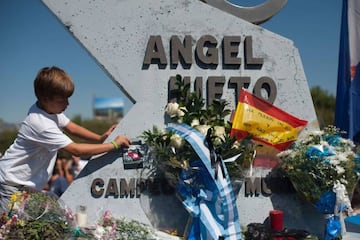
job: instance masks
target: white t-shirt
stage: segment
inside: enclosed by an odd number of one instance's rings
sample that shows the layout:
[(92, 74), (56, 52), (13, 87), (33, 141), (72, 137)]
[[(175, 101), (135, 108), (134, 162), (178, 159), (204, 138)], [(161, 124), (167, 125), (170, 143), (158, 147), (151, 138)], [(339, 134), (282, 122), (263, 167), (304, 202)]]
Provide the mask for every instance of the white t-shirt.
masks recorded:
[(13, 143), (0, 159), (0, 183), (15, 186), (21, 185), (41, 190), (45, 185), (51, 176), (56, 160), (58, 150), (73, 142), (71, 139), (62, 132), (62, 128), (68, 124), (70, 120), (63, 114), (49, 114), (44, 111), (35, 104), (30, 108), (27, 116), (20, 127), (17, 137)]

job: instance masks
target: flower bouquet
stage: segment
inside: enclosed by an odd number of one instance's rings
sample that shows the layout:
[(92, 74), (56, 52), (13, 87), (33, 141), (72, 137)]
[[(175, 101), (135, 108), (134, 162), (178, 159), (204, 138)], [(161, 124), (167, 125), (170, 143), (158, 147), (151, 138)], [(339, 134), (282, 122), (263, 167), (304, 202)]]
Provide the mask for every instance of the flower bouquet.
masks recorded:
[[(226, 108), (229, 104), (223, 100), (214, 100), (212, 104), (206, 108), (204, 100), (195, 92), (189, 93), (190, 85), (185, 83), (181, 76), (177, 74), (176, 79), (177, 90), (173, 92), (175, 98), (166, 105), (165, 110), (168, 122), (178, 124), (185, 124), (195, 129), (205, 136), (209, 137), (217, 151), (221, 152), (222, 158), (226, 160), (226, 166), (231, 179), (236, 179), (243, 178), (243, 170), (247, 169), (251, 166), (255, 149), (250, 137), (238, 142), (235, 138), (230, 136), (231, 126), (230, 118), (231, 110)], [(141, 137), (149, 147), (154, 161), (154, 165), (159, 174), (164, 174), (170, 185), (175, 186), (178, 181), (181, 170), (188, 167), (192, 160), (197, 159), (196, 153), (191, 145), (176, 133), (153, 126), (152, 130), (147, 130), (143, 132)]]
[(59, 204), (55, 198), (49, 196), (42, 192), (31, 192), (23, 191), (12, 194), (9, 206), (9, 213), (7, 214), (3, 213), (0, 222), (0, 239), (27, 239), (31, 240), (36, 239), (58, 239), (60, 240), (67, 239), (72, 236), (72, 227), (74, 223), (71, 215), (68, 215), (66, 210)]
[[(239, 239), (241, 233), (233, 188), (235, 181), (243, 178), (243, 169), (249, 169), (252, 164), (255, 150), (252, 140), (248, 138), (238, 141), (230, 134), (232, 126), (230, 120), (231, 109), (227, 109), (228, 103), (223, 100), (214, 100), (212, 104), (205, 107), (204, 99), (195, 92), (189, 93), (190, 84), (185, 82), (178, 74), (176, 78), (177, 90), (173, 92), (175, 98), (166, 105), (165, 110), (168, 122), (166, 130), (154, 126), (152, 130), (144, 131), (141, 137), (145, 140), (152, 155), (154, 172), (160, 176), (164, 175), (170, 185), (176, 188), (179, 197), (192, 219), (192, 224), (188, 229), (188, 238), (193, 239), (208, 239), (219, 239), (224, 236), (231, 236), (225, 239)], [(215, 206), (222, 206), (216, 209)]]
[(9, 214), (3, 213), (0, 218), (0, 239), (8, 240), (19, 239), (27, 240), (42, 239), (63, 240), (67, 239), (110, 240), (114, 239), (125, 240), (151, 239), (160, 240), (179, 239), (169, 234), (157, 231), (150, 226), (143, 224), (133, 220), (119, 219), (113, 217), (110, 211), (106, 211), (94, 226), (80, 228), (77, 224), (71, 210), (62, 205), (57, 199), (43, 192), (35, 191), (22, 191), (13, 194), (9, 206)]
[(95, 230), (91, 234), (87, 234), (93, 239), (104, 240), (111, 240), (113, 239), (126, 240), (149, 239), (154, 238), (154, 230), (148, 226), (135, 221), (127, 221), (124, 219), (117, 219), (113, 217), (110, 211), (105, 211), (104, 215), (99, 219), (95, 227)]
[(356, 170), (358, 163), (356, 160), (355, 147), (352, 141), (341, 137), (341, 133), (339, 129), (333, 126), (328, 126), (322, 131), (314, 131), (308, 132), (288, 149), (278, 154), (280, 161), (280, 167), (285, 170), (294, 187), (300, 195), (307, 201), (314, 205), (321, 213), (325, 214), (327, 221), (325, 233), (325, 239), (333, 239), (341, 237), (341, 233), (345, 231), (344, 224), (342, 220), (344, 213), (351, 214), (352, 210), (349, 196), (352, 192), (356, 184), (357, 178)]

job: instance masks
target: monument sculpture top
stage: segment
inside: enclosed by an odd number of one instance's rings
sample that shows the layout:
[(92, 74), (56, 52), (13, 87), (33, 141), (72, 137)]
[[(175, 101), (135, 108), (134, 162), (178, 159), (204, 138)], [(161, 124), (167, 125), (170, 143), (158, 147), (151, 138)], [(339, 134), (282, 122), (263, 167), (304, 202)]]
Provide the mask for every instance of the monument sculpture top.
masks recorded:
[(230, 103), (229, 107), (235, 109), (239, 90), (244, 87), (258, 95), (271, 100), (273, 104), (298, 117), (313, 122), (317, 120), (306, 79), (303, 71), (300, 57), (292, 41), (266, 30), (200, 1), (182, 1), (174, 3), (167, 0), (159, 2), (141, 0), (133, 1), (122, 1), (108, 0), (103, 2), (85, 1), (62, 1), (44, 0), (45, 4), (53, 11), (60, 20), (109, 74), (114, 81), (134, 104), (118, 127), (122, 133), (136, 139), (144, 129), (149, 129), (155, 124), (160, 125), (164, 124), (164, 108), (168, 100), (168, 94), (171, 87), (172, 78), (178, 74), (189, 78), (193, 87), (200, 89), (206, 99), (219, 98), (227, 99)]
[[(209, 104), (213, 99), (227, 99), (230, 108), (234, 110), (238, 100), (238, 95), (242, 87), (289, 113), (309, 122), (308, 128), (317, 128), (317, 118), (299, 54), (292, 41), (251, 23), (261, 23), (273, 16), (287, 1), (270, 0), (264, 5), (254, 8), (259, 15), (257, 19), (249, 19), (245, 20), (213, 6), (217, 1), (192, 1), (186, 0), (176, 1), (170, 0), (154, 1), (142, 0), (70, 1), (42, 0), (112, 78), (115, 83), (134, 104), (118, 125), (112, 135), (123, 134), (133, 138), (138, 138), (144, 130), (150, 129), (155, 125), (162, 128), (166, 124), (165, 107), (171, 97), (170, 93), (174, 85), (174, 79), (177, 74), (181, 75), (190, 83), (191, 91), (199, 92)], [(73, 210), (79, 205), (88, 206), (89, 224), (94, 223), (104, 209), (110, 209), (115, 216), (124, 217), (155, 225), (160, 228), (165, 224), (176, 226), (180, 225), (175, 216), (181, 217), (185, 215), (172, 212), (177, 209), (182, 209), (181, 204), (172, 196), (166, 195), (156, 187), (159, 196), (140, 194), (134, 190), (137, 180), (141, 183), (145, 167), (137, 169), (127, 169), (128, 165), (119, 151), (92, 159), (61, 198)], [(270, 197), (243, 197), (239, 206), (240, 224), (263, 221), (273, 207)], [(265, 14), (261, 17), (260, 9), (266, 9)], [(259, 179), (264, 176), (259, 171)], [(243, 9), (246, 13), (252, 9)]]
[(268, 20), (281, 10), (283, 6), (285, 6), (288, 0), (268, 0), (261, 4), (257, 6), (251, 7), (243, 7), (234, 4), (227, 0), (202, 0), (210, 5), (236, 16), (254, 24), (260, 24), (265, 22)]

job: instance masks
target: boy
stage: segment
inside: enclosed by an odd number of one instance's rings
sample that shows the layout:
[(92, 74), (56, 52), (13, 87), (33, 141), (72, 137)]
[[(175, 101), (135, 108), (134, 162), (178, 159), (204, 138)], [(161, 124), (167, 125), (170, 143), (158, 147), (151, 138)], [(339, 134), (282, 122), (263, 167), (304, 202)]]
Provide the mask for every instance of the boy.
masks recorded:
[[(130, 140), (124, 136), (118, 136), (112, 141), (108, 143), (102, 143), (111, 133), (115, 126), (113, 126), (102, 135), (97, 134), (84, 128), (69, 120), (63, 113), (69, 104), (68, 99), (74, 92), (74, 84), (71, 78), (61, 69), (57, 67), (45, 67), (39, 71), (34, 81), (34, 90), (37, 98), (37, 102), (31, 106), (28, 113), (19, 130), (17, 137), (13, 143), (0, 159), (0, 212), (9, 210), (8, 206), (10, 202), (10, 198), (12, 194), (25, 188), (38, 190), (42, 190), (51, 176), (55, 164), (58, 150), (62, 150), (76, 156), (85, 156), (101, 154), (121, 147), (130, 145)], [(89, 141), (99, 143), (75, 143), (68, 136), (63, 133), (63, 130), (73, 135)]]

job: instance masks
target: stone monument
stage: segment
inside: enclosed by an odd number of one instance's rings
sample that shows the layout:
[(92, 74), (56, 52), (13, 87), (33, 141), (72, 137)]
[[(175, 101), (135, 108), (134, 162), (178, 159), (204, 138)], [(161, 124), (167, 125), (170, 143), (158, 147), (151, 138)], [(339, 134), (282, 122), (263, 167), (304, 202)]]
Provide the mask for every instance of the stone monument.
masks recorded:
[[(109, 139), (118, 134), (124, 134), (136, 140), (144, 130), (150, 129), (154, 125), (165, 127), (164, 111), (175, 76), (179, 74), (191, 81), (192, 90), (199, 88), (208, 103), (215, 98), (227, 99), (231, 108), (235, 109), (240, 89), (244, 87), (292, 115), (308, 121), (307, 129), (318, 128), (315, 111), (299, 53), (292, 41), (249, 22), (214, 5), (214, 1), (185, 0), (175, 1), (170, 0), (154, 1), (141, 0), (71, 1), (42, 0), (46, 5), (112, 78), (115, 84), (134, 104)], [(92, 224), (107, 210), (111, 210), (114, 216), (137, 220), (161, 229), (175, 229), (180, 232), (185, 232), (187, 213), (173, 191), (157, 179), (152, 179), (147, 165), (128, 166), (124, 158), (124, 152), (118, 151), (99, 156), (94, 156), (60, 199), (74, 211), (80, 206), (87, 206), (88, 224)], [(273, 166), (261, 167), (257, 169), (247, 184), (252, 184), (251, 190), (245, 188), (245, 183), (241, 186), (237, 200), (241, 225), (266, 221), (269, 211), (276, 208), (289, 209), (284, 214), (288, 227), (303, 228), (317, 232), (322, 226), (309, 222), (308, 215), (312, 212), (311, 207), (302, 202), (293, 194), (268, 192), (259, 182), (268, 175)]]

